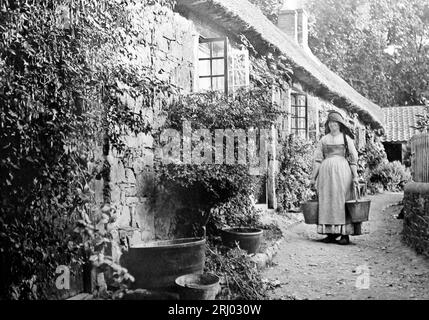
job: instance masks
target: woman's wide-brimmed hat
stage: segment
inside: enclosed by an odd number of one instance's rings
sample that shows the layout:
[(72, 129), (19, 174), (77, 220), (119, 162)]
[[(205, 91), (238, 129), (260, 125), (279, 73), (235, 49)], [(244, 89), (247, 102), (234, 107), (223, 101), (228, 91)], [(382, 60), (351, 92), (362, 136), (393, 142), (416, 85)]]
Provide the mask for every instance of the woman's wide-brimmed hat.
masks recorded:
[(335, 121), (341, 124), (342, 130), (342, 131), (348, 135), (353, 139), (354, 139), (354, 135), (352, 131), (348, 126), (345, 120), (341, 114), (339, 112), (335, 111), (330, 111), (328, 115), (327, 122), (326, 120), (325, 126), (325, 130), (326, 134), (330, 132), (329, 126), (328, 125), (329, 121)]

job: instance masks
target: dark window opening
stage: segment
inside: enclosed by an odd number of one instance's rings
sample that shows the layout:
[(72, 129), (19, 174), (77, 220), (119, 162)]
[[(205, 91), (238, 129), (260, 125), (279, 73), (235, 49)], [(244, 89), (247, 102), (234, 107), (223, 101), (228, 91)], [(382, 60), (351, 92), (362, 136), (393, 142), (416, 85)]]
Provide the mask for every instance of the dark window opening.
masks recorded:
[(384, 147), (387, 157), (388, 161), (391, 162), (396, 161), (400, 161), (402, 164), (402, 144), (400, 143), (390, 143), (387, 142), (383, 143)]

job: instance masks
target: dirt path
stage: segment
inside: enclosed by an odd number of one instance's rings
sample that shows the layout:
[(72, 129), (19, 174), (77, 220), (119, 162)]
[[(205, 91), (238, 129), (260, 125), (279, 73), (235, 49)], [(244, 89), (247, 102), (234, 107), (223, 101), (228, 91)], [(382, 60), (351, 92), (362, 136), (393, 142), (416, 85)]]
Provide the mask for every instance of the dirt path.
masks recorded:
[(325, 236), (316, 233), (316, 226), (300, 223), (284, 231), (285, 238), (276, 256), (273, 261), (274, 265), (264, 271), (263, 277), (280, 282), (280, 286), (273, 290), (270, 295), (270, 299), (424, 299), (429, 299), (429, 259), (417, 254), (401, 242), (401, 234), (403, 221), (395, 218), (402, 207), (396, 204), (403, 199), (403, 193), (386, 193), (380, 195), (368, 197), (372, 200), (370, 216), (370, 234), (350, 238), (352, 244), (345, 246), (317, 242)]

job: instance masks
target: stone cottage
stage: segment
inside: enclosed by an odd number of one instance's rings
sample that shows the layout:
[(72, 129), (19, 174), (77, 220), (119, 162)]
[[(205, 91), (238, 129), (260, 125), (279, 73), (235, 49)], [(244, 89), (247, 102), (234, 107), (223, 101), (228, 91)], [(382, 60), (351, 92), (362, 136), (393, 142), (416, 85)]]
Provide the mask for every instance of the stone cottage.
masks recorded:
[[(360, 148), (365, 142), (365, 130), (379, 130), (383, 128), (383, 113), (379, 107), (358, 93), (347, 83), (323, 64), (312, 54), (307, 42), (307, 15), (303, 9), (291, 10), (284, 8), (280, 11), (277, 26), (268, 20), (259, 9), (245, 0), (178, 0), (174, 10), (158, 7), (163, 14), (155, 17), (149, 10), (142, 21), (149, 31), (141, 37), (151, 46), (142, 46), (138, 53), (140, 62), (151, 66), (158, 77), (172, 82), (184, 92), (197, 92), (203, 90), (219, 90), (226, 93), (232, 92), (239, 87), (248, 86), (259, 69), (273, 72), (282, 68), (282, 61), (292, 66), (293, 76), (273, 89), (273, 99), (290, 115), (278, 120), (277, 127), (280, 137), (293, 133), (311, 139), (319, 139), (320, 124), (325, 120), (326, 111), (334, 109), (342, 113), (358, 133), (357, 144)], [(133, 151), (126, 158), (112, 153), (105, 157), (111, 170), (108, 179), (93, 181), (97, 202), (103, 202), (103, 191), (109, 190), (109, 201), (116, 208), (118, 228), (133, 228), (134, 241), (145, 241), (171, 238), (174, 221), (174, 206), (165, 201), (163, 207), (156, 210), (149, 209), (146, 190), (151, 181), (154, 154), (153, 137), (141, 134), (136, 137), (128, 137), (127, 142)], [(265, 208), (276, 208), (275, 178), (276, 166), (275, 161), (269, 161), (267, 186)], [(148, 116), (155, 124), (163, 121), (154, 109)], [(272, 65), (267, 64), (266, 56), (271, 57)]]

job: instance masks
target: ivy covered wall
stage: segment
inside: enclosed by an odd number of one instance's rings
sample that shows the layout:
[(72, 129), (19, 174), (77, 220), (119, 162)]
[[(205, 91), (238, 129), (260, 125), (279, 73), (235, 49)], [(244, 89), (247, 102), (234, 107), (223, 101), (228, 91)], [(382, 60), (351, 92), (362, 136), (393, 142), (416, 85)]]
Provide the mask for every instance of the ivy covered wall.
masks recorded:
[[(132, 238), (132, 242), (138, 242), (172, 237), (174, 227), (173, 222), (174, 203), (163, 200), (163, 206), (154, 206), (150, 204), (148, 199), (153, 187), (153, 168), (155, 148), (152, 133), (131, 133), (123, 137), (127, 150), (121, 154), (112, 148), (106, 160), (110, 169), (109, 178), (105, 186), (110, 192), (110, 201), (112, 206), (116, 211), (117, 219), (114, 226), (122, 230), (129, 230), (128, 235)], [(191, 92), (193, 83), (195, 68), (195, 47), (197, 33), (191, 21), (184, 18), (167, 7), (162, 7), (158, 5), (145, 8), (136, 14), (133, 21), (136, 25), (136, 39), (139, 43), (136, 47), (137, 60), (133, 62), (148, 68), (156, 78), (166, 82), (177, 88), (177, 92)], [(162, 108), (172, 99), (162, 92), (154, 92), (152, 109), (141, 109), (143, 97), (124, 96), (125, 102), (139, 112), (143, 112), (153, 131), (157, 130), (162, 124), (164, 118)], [(138, 229), (130, 233), (131, 228)], [(94, 180), (94, 185), (101, 184)], [(98, 189), (98, 194), (103, 190)]]

